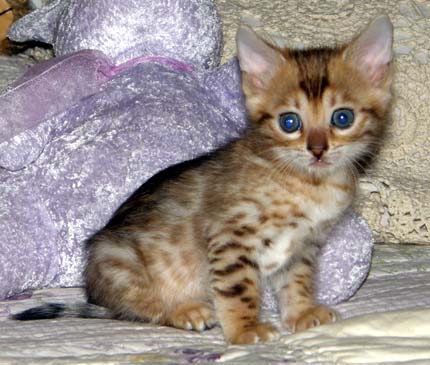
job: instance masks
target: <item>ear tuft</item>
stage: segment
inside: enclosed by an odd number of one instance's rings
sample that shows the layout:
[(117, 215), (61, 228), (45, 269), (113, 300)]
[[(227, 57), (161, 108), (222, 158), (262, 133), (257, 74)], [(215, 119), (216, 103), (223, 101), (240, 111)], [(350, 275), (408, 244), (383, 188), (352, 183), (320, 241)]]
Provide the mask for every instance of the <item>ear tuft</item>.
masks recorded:
[(393, 45), (393, 26), (388, 16), (383, 15), (374, 19), (346, 49), (345, 59), (360, 69), (368, 78), (371, 83), (376, 86), (385, 78), (391, 61), (393, 56), (392, 43)]
[(241, 69), (241, 70), (247, 74), (249, 80), (253, 86), (260, 89), (264, 88), (274, 75), (283, 61), (283, 57), (280, 52), (270, 45), (256, 34), (252, 29), (246, 26), (241, 26), (238, 31), (236, 38), (238, 57)]

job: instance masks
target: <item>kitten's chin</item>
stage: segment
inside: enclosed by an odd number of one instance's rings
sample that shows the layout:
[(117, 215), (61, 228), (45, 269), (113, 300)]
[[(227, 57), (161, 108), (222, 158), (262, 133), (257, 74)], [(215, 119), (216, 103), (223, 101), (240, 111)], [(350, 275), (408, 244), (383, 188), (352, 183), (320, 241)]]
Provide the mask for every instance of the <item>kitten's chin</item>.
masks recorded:
[(323, 174), (327, 172), (333, 171), (334, 167), (335, 167), (332, 161), (328, 161), (328, 159), (324, 158), (320, 160), (315, 158), (313, 158), (309, 161), (308, 168), (312, 173), (317, 174)]
[(312, 168), (317, 169), (322, 169), (332, 167), (332, 164), (328, 162), (319, 160), (314, 160), (316, 161), (311, 162), (309, 166)]
[(307, 167), (307, 171), (309, 175), (319, 178), (323, 178), (333, 174), (334, 173), (339, 170), (339, 165), (338, 167), (335, 163), (324, 161), (319, 161), (315, 160), (315, 161), (310, 162)]
[(330, 166), (323, 166), (325, 167), (320, 166), (316, 167), (314, 166), (310, 166), (308, 170), (309, 175), (313, 177), (320, 178), (324, 178), (332, 174), (333, 170), (334, 169)]

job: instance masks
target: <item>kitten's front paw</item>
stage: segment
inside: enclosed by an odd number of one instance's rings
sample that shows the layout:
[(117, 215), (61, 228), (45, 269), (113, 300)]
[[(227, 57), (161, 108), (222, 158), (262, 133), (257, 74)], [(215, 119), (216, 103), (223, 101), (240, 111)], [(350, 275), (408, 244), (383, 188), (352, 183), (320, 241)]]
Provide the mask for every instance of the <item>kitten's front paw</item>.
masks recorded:
[(240, 330), (235, 332), (234, 335), (230, 336), (227, 339), (230, 343), (235, 344), (255, 344), (259, 342), (266, 342), (274, 340), (279, 338), (279, 333), (276, 328), (269, 324), (261, 323), (257, 323), (257, 324), (245, 326)]
[(300, 314), (299, 316), (287, 319), (284, 324), (292, 333), (296, 332), (301, 331), (318, 326), (323, 324), (335, 322), (341, 318), (339, 314), (334, 310), (330, 308), (323, 306), (317, 306), (309, 309)]
[(189, 303), (187, 304), (183, 304), (178, 306), (175, 311), (171, 314), (168, 322), (175, 327), (183, 329), (190, 330), (202, 331), (206, 329), (212, 328), (216, 323), (213, 313), (212, 308), (208, 305), (204, 303)]

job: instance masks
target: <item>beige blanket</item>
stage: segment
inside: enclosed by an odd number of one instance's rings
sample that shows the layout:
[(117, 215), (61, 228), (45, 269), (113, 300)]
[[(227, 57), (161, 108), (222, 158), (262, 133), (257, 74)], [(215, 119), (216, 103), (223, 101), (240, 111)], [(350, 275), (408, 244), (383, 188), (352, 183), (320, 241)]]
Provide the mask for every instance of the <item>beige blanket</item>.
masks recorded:
[[(281, 340), (253, 346), (226, 346), (219, 327), (200, 333), (147, 324), (118, 321), (74, 318), (42, 321), (19, 322), (8, 320), (9, 315), (45, 302), (73, 303), (84, 298), (81, 289), (47, 289), (13, 300), (0, 302), (0, 365), (38, 364), (42, 365), (113, 364), (164, 364), (217, 363), (255, 365), (286, 363), (292, 365), (316, 364), (320, 365), (355, 364), (430, 364), (430, 311), (424, 308), (430, 308), (430, 251), (427, 247), (411, 246), (376, 246), (372, 270), (368, 279), (360, 291), (349, 301), (335, 306), (345, 320), (329, 326), (290, 336), (284, 330)], [(279, 317), (275, 311), (268, 310), (263, 313), (263, 319), (279, 326)], [(406, 312), (386, 312), (389, 310), (401, 310)]]
[(333, 324), (320, 327), (290, 336), (285, 336), (281, 341), (287, 345), (296, 355), (296, 360), (301, 360), (306, 363), (362, 364), (419, 364), (426, 365), (430, 364), (430, 309), (385, 312), (356, 317)]

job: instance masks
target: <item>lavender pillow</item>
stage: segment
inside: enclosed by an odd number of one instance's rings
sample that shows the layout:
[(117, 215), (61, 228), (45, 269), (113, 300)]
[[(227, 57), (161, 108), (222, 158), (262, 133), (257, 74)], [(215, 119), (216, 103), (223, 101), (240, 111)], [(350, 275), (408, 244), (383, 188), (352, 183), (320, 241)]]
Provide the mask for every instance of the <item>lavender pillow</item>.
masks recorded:
[(53, 122), (53, 117), (69, 108), (87, 96), (97, 92), (101, 84), (108, 80), (109, 76), (104, 75), (101, 71), (111, 66), (110, 62), (101, 52), (93, 51), (82, 51), (66, 56), (60, 57), (46, 61), (31, 68), (21, 79), (10, 86), (0, 97), (0, 167), (12, 171), (20, 170), (35, 160), (42, 152), (48, 141), (58, 135), (67, 131), (70, 127), (66, 121), (60, 125)]
[(56, 55), (60, 56), (85, 49), (101, 50), (117, 65), (141, 56), (160, 55), (177, 59), (198, 68), (209, 69), (219, 65), (222, 49), (222, 35), (221, 22), (214, 1), (210, 0), (120, 0), (87, 1), (77, 0), (54, 0), (51, 4), (34, 12), (19, 20), (14, 24), (9, 33), (9, 38), (18, 42), (34, 40), (52, 44)]

